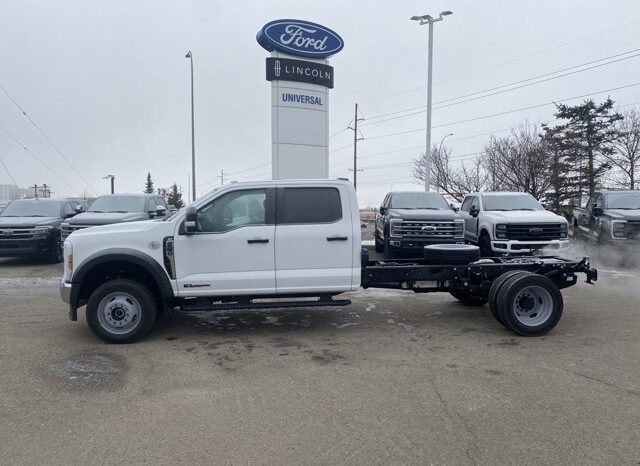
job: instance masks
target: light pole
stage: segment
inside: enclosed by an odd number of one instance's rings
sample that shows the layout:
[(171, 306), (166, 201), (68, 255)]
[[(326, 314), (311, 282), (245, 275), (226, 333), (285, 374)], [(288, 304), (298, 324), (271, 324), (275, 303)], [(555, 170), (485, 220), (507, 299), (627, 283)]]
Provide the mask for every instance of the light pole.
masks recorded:
[[(454, 133), (449, 133), (442, 138), (439, 145), (438, 154), (441, 158), (443, 142), (446, 138), (450, 136), (453, 136)], [(440, 169), (438, 168), (437, 174), (437, 178), (436, 191), (439, 192), (440, 182)]]
[(114, 185), (115, 175), (108, 175), (102, 178), (105, 179), (110, 179), (110, 186), (111, 194), (114, 194)]
[(416, 21), (419, 21), (419, 25), (429, 24), (428, 37), (428, 65), (427, 88), (427, 108), (426, 117), (427, 121), (426, 134), (426, 148), (425, 187), (425, 191), (429, 191), (430, 187), (431, 153), (430, 143), (431, 145), (431, 118), (432, 96), (432, 68), (433, 46), (433, 22), (442, 21), (445, 16), (453, 14), (452, 12), (447, 10), (440, 13), (439, 17), (435, 19), (429, 15), (413, 16), (409, 19)]
[(194, 124), (194, 98), (193, 75), (193, 62), (192, 53), (190, 49), (184, 57), (190, 59), (191, 79), (191, 122), (192, 144), (192, 175), (191, 179), (192, 191), (192, 203), (196, 198), (196, 184), (195, 161), (195, 147)]

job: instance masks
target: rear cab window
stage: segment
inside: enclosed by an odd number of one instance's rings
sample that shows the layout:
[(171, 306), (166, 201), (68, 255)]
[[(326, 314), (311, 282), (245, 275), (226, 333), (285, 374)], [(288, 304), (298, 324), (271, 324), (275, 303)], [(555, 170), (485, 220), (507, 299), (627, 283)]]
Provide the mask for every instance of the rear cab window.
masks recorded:
[(342, 206), (342, 201), (339, 190), (334, 187), (286, 187), (278, 189), (277, 200), (276, 223), (281, 224), (311, 224), (334, 223), (342, 219), (343, 215)]

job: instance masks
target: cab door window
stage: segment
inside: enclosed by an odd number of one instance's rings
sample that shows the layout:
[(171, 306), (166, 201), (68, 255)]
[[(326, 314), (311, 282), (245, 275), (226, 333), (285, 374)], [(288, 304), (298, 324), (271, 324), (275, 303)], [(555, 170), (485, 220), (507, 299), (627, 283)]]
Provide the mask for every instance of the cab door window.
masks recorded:
[(265, 225), (274, 223), (269, 221), (267, 195), (267, 189), (251, 189), (234, 191), (224, 194), (198, 210), (198, 231), (202, 233), (221, 233), (247, 226)]

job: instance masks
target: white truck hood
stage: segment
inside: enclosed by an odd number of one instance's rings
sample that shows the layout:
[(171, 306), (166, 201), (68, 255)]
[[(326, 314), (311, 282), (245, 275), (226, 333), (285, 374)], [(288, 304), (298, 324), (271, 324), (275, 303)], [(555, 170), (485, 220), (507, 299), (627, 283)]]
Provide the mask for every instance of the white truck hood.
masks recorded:
[(485, 211), (484, 215), (492, 218), (496, 220), (503, 220), (509, 223), (534, 223), (538, 222), (543, 223), (548, 222), (550, 223), (567, 221), (564, 218), (552, 212), (544, 210), (532, 211), (520, 211), (517, 210), (513, 211)]

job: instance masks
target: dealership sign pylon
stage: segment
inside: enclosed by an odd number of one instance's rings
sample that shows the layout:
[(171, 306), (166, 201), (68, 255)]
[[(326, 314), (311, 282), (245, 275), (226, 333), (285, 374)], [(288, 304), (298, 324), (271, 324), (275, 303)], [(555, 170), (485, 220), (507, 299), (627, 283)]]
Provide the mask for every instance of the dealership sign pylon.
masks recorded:
[(262, 47), (271, 52), (271, 57), (266, 59), (266, 78), (272, 86), (272, 179), (311, 178), (328, 178), (329, 172), (328, 147), (329, 139), (329, 90), (334, 86), (334, 71), (326, 59), (343, 49), (343, 39), (333, 31), (321, 25), (306, 21), (290, 19), (282, 19), (267, 23), (257, 34), (257, 41)]

